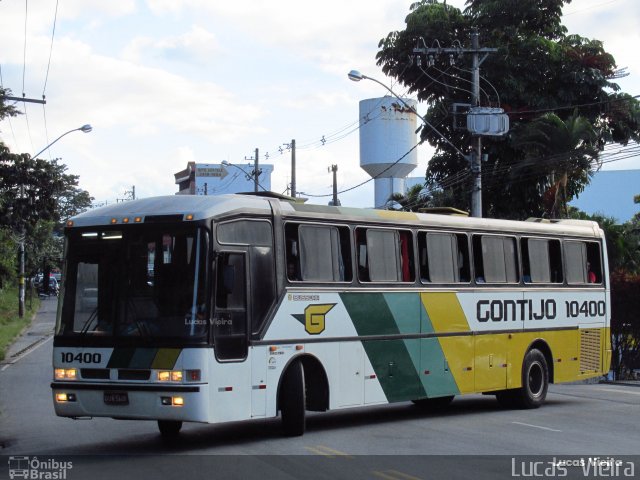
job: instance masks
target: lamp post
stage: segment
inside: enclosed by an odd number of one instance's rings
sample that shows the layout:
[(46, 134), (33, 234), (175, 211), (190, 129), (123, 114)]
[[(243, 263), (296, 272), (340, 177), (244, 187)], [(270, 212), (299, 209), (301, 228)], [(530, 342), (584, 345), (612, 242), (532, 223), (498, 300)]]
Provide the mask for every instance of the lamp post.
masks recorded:
[[(25, 234), (26, 236), (24, 220), (23, 218), (20, 235), (19, 248), (19, 289), (18, 294), (19, 298), (18, 313), (20, 318), (24, 317), (25, 309)], [(81, 127), (70, 130), (61, 135), (36, 154), (31, 157), (34, 158), (41, 154), (66, 135), (75, 131), (81, 131), (85, 133), (88, 133), (92, 131), (91, 125), (86, 124)], [(21, 185), (20, 196), (22, 202), (22, 198), (24, 195), (24, 185)], [(43, 278), (43, 282), (47, 282), (46, 284), (48, 287), (49, 278)]]
[(43, 153), (62, 138), (67, 135), (75, 131), (81, 131), (84, 133), (88, 133), (92, 131), (92, 125), (86, 124), (80, 127), (70, 130), (66, 132), (61, 135), (48, 145), (40, 151), (32, 156), (32, 158), (37, 158), (37, 156)]

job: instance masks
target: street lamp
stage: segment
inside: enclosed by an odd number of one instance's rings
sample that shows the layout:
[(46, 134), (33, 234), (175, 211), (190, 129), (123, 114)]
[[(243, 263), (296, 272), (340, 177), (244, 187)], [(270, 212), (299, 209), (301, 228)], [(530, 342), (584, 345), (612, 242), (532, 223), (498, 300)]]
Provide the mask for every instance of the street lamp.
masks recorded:
[(36, 154), (32, 156), (32, 158), (36, 158), (41, 154), (48, 149), (63, 137), (70, 133), (71, 133), (75, 131), (81, 131), (84, 133), (88, 133), (92, 131), (92, 127), (90, 124), (86, 124), (82, 126), (81, 127), (70, 130), (64, 133)]
[[(19, 317), (22, 318), (25, 312), (25, 231), (24, 222), (23, 222), (20, 234), (19, 249), (19, 281), (18, 298), (19, 302), (18, 309)], [(86, 124), (78, 128), (67, 131), (61, 135), (39, 152), (31, 157), (36, 158), (41, 154), (66, 135), (75, 131), (81, 131), (85, 133), (88, 133), (92, 131), (91, 125)], [(23, 195), (24, 187), (21, 185), (21, 199)], [(43, 282), (49, 282), (48, 278), (43, 280)], [(47, 287), (48, 289), (48, 283), (46, 283)]]

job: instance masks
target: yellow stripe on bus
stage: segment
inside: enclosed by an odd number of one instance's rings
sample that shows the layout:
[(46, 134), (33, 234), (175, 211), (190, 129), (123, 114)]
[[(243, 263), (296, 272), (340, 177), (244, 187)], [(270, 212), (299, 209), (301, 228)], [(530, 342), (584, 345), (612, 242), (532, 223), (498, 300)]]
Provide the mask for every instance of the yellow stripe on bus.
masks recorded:
[(158, 351), (152, 363), (151, 368), (154, 369), (166, 369), (170, 370), (174, 368), (176, 362), (181, 352), (181, 348), (162, 348), (158, 350)]
[[(421, 294), (421, 299), (435, 333), (469, 332), (470, 330), (468, 322), (455, 292), (430, 292)], [(469, 335), (461, 336), (437, 337), (442, 349), (447, 363), (445, 366), (452, 374), (460, 393), (469, 393), (474, 391), (474, 373), (473, 369), (474, 351), (473, 336)]]
[(428, 293), (421, 293), (421, 299), (429, 318), (436, 333), (461, 332), (467, 332), (470, 330), (468, 322), (455, 292), (432, 292)]

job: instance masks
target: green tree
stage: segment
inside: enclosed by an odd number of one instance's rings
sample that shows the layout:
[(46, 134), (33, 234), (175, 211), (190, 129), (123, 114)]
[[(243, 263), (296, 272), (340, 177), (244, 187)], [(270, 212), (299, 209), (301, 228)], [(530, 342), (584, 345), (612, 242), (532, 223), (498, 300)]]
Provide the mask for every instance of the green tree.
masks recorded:
[[(420, 100), (428, 103), (427, 120), (461, 150), (468, 151), (473, 137), (465, 130), (454, 128), (453, 103), (471, 103), (470, 55), (447, 58), (435, 58), (435, 63), (410, 61), (421, 37), (427, 46), (453, 46), (467, 43), (472, 28), (478, 28), (482, 46), (497, 48), (498, 52), (488, 56), (482, 65), (481, 104), (499, 106), (509, 113), (511, 128), (505, 137), (483, 139), (483, 153), (488, 154), (488, 161), (483, 166), (483, 204), (485, 217), (520, 218), (567, 214), (565, 204), (588, 183), (590, 171), (599, 166), (594, 155), (608, 142), (626, 143), (632, 139), (640, 140), (640, 103), (622, 91), (613, 81), (617, 72), (614, 58), (603, 47), (600, 41), (569, 34), (561, 22), (562, 8), (567, 0), (521, 0), (514, 2), (499, 0), (468, 0), (464, 11), (434, 0), (423, 0), (411, 5), (404, 30), (392, 32), (380, 41), (377, 61), (387, 75), (395, 78)], [(447, 189), (455, 207), (468, 210), (472, 185), (468, 162), (430, 129), (422, 129), (422, 137), (437, 149), (426, 172), (426, 185), (432, 191)], [(551, 208), (545, 208), (545, 195), (552, 197)], [(546, 135), (551, 141), (546, 146), (541, 138)], [(537, 134), (539, 142), (532, 142)]]
[(575, 113), (564, 121), (554, 113), (548, 113), (520, 127), (514, 137), (514, 145), (524, 152), (523, 161), (513, 167), (515, 173), (522, 169), (525, 175), (532, 165), (537, 165), (537, 158), (547, 158), (548, 177), (538, 180), (538, 188), (542, 194), (544, 217), (554, 218), (568, 217), (567, 204), (568, 200), (582, 192), (594, 168), (599, 168), (597, 140), (597, 132), (589, 120)]
[(416, 212), (423, 208), (430, 206), (431, 197), (424, 191), (425, 189), (423, 184), (419, 184), (411, 187), (407, 190), (405, 194), (395, 193), (388, 199), (397, 205), (396, 206), (391, 208), (406, 211)]

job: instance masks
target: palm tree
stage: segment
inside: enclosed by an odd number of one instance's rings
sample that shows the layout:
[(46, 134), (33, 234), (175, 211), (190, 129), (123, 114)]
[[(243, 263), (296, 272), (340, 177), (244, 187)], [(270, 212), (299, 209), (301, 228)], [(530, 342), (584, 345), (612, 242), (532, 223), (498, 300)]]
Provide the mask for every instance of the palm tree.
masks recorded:
[(575, 112), (565, 120), (553, 113), (546, 114), (525, 126), (517, 133), (516, 144), (518, 148), (526, 150), (526, 160), (536, 164), (536, 168), (547, 172), (539, 181), (539, 188), (543, 190), (546, 214), (551, 218), (557, 218), (563, 215), (568, 216), (567, 203), (583, 190), (595, 170), (600, 168), (598, 157), (599, 148), (597, 131), (587, 118), (581, 116)]
[[(390, 196), (387, 204), (390, 209), (415, 212), (419, 211), (419, 209), (431, 206), (429, 202), (431, 198), (426, 192), (424, 184), (417, 184), (408, 189), (405, 194), (399, 193), (395, 193)], [(398, 206), (399, 204), (400, 208), (393, 208)]]

